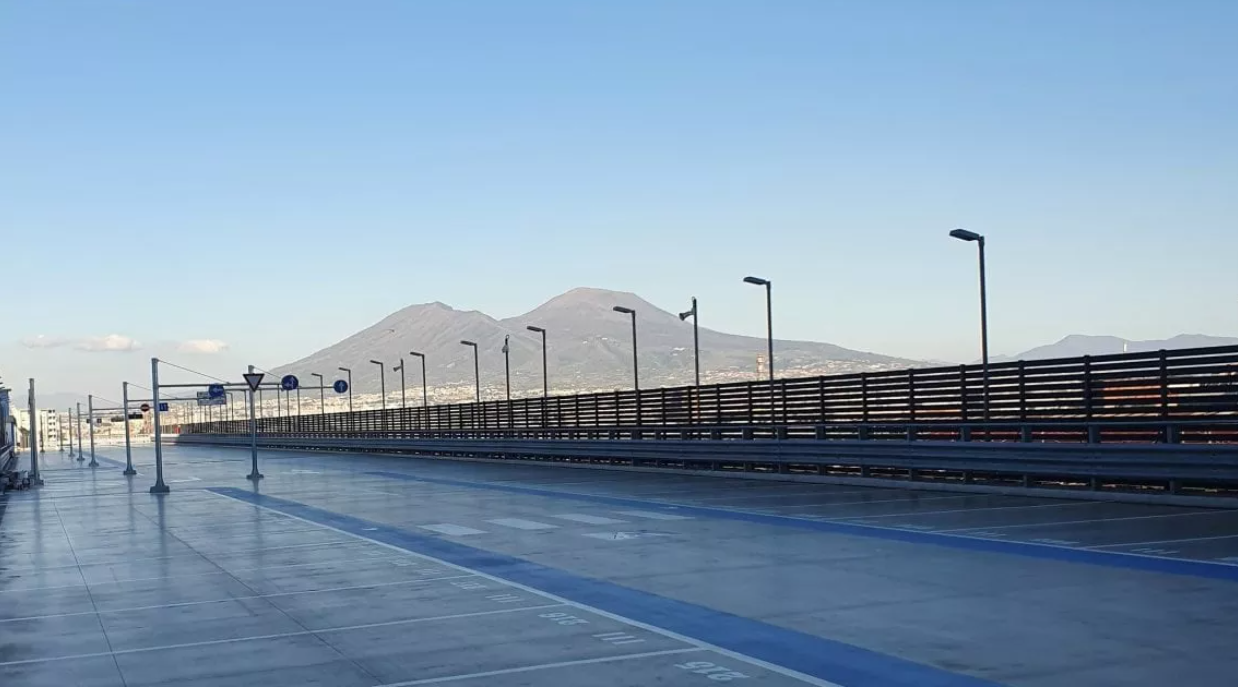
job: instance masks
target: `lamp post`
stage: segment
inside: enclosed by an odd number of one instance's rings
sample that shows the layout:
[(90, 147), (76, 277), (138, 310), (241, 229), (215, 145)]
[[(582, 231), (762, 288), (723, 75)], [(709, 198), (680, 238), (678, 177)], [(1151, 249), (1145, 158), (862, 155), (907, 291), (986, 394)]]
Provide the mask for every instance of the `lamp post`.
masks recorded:
[(506, 398), (507, 402), (511, 400), (510, 387), (510, 353), (509, 336), (505, 336), (504, 344), (502, 350), (504, 356), (505, 370), (505, 376)]
[(76, 455), (74, 451), (73, 436), (74, 438), (73, 417), (73, 409), (71, 405), (68, 409), (66, 427), (68, 432), (69, 446), (69, 452), (68, 457), (72, 458)]
[(691, 309), (679, 314), (680, 321), (685, 321), (690, 317), (693, 321), (694, 364), (695, 378), (695, 385), (700, 387), (700, 356), (699, 343), (698, 308), (696, 296), (691, 298)]
[(76, 405), (76, 419), (75, 424), (78, 441), (78, 453), (77, 462), (85, 461), (84, 451), (82, 447), (81, 413), (81, 405), (79, 401)]
[(386, 398), (385, 385), (385, 367), (383, 362), (375, 360), (368, 361), (378, 366), (380, 373), (380, 389), (381, 395), (380, 408), (385, 411), (386, 407), (385, 402)]
[(540, 327), (530, 325), (525, 328), (529, 331), (539, 333), (541, 337), (542, 347), (543, 377), (543, 398), (548, 397), (548, 380), (547, 357), (546, 329)]
[(772, 324), (772, 283), (768, 280), (753, 276), (749, 276), (742, 279), (746, 283), (759, 286), (764, 286), (766, 290), (767, 309), (767, 365), (768, 377), (771, 383), (774, 381), (774, 358)]
[(407, 408), (406, 399), (406, 378), (404, 357), (401, 357), (399, 365), (395, 368), (393, 368), (393, 371), (400, 371), (401, 393), (401, 409)]
[(318, 383), (320, 394), (320, 415), (325, 414), (325, 380), (323, 375), (316, 373), (309, 373), (318, 379)]
[(634, 389), (639, 391), (638, 356), (637, 343), (636, 310), (622, 306), (614, 306), (612, 310), (619, 313), (630, 315), (632, 327), (633, 372), (634, 384)]
[(426, 382), (426, 363), (424, 354), (410, 350), (410, 355), (420, 358), (422, 371), (423, 403), (423, 407), (428, 405), (428, 398)]
[(473, 349), (474, 364), (475, 370), (475, 398), (476, 402), (480, 403), (480, 389), (479, 366), (479, 362), (478, 343), (466, 340), (461, 340), (460, 343)]
[(347, 374), (348, 388), (348, 403), (349, 413), (353, 412), (353, 393), (352, 389), (353, 387), (351, 373), (351, 369), (343, 367), (338, 367), (339, 371), (343, 371)]
[(977, 233), (959, 228), (948, 232), (951, 237), (968, 242), (976, 242), (978, 249), (980, 304), (983, 392), (983, 401), (984, 419), (989, 421), (990, 413), (989, 356), (988, 345), (987, 306), (985, 252), (985, 237)]

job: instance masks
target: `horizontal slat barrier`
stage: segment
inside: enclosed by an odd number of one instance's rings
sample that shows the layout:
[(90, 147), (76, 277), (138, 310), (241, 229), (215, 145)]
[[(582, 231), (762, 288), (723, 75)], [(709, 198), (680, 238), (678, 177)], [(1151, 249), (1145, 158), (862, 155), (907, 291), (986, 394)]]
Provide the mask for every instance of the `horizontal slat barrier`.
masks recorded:
[[(1182, 443), (1238, 443), (1230, 422), (1238, 419), (1238, 346), (1220, 347), (991, 364), (987, 376), (982, 366), (973, 365), (802, 378), (590, 394), (339, 413), (259, 418), (261, 434), (280, 433), (384, 432), (410, 430), (467, 430), (488, 429), (783, 425), (790, 435), (813, 433), (816, 426), (855, 423), (973, 423), (982, 434), (985, 423), (1076, 422), (1105, 425), (1143, 418), (1166, 423), (1156, 430), (1125, 432), (1101, 428), (1100, 439)], [(247, 420), (187, 424), (183, 433), (236, 434), (249, 432)], [(1063, 430), (1054, 440), (1097, 440), (1097, 431)], [(1216, 423), (1213, 429), (1165, 429), (1177, 423)]]

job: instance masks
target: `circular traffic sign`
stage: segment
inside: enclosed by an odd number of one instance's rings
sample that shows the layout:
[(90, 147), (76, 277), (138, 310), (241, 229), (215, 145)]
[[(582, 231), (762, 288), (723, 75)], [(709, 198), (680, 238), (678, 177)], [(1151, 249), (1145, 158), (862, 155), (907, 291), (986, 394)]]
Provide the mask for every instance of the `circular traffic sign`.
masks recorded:
[(140, 406), (140, 410), (143, 412), (148, 412), (152, 409), (149, 403), (144, 403)]
[(348, 392), (348, 383), (344, 380), (336, 380), (333, 384), (333, 390), (337, 393), (342, 394)]
[(299, 386), (299, 380), (295, 375), (287, 374), (281, 380), (281, 388), (286, 391), (291, 391), (296, 390)]
[(221, 384), (211, 384), (208, 388), (208, 396), (213, 399), (226, 397), (225, 387)]

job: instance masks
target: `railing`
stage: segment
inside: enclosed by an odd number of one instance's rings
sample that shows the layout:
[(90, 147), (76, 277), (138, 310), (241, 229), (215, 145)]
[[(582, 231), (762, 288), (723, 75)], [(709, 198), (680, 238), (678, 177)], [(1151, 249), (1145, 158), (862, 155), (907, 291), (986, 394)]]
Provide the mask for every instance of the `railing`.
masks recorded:
[[(595, 436), (630, 438), (632, 429), (689, 439), (823, 439), (982, 440), (988, 442), (1041, 442), (1223, 444), (1238, 442), (1238, 345), (994, 364), (986, 376), (981, 366), (973, 365), (642, 390), (339, 413), (259, 418), (258, 431), (262, 435), (420, 437), (478, 436), (472, 432), (504, 431), (503, 437), (540, 439), (577, 437), (582, 429)], [(246, 419), (185, 425), (183, 434), (249, 434)]]

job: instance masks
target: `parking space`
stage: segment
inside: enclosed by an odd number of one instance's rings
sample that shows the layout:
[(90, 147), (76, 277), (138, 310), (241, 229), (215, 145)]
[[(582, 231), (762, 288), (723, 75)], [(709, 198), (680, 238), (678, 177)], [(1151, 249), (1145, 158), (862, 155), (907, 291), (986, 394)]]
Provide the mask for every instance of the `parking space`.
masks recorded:
[[(1190, 662), (1194, 685), (1230, 685), (1234, 663), (1221, 646), (1238, 644), (1237, 567), (1223, 559), (1238, 555), (1238, 514), (1234, 511), (557, 468), (343, 455), (263, 454), (265, 479), (256, 489), (246, 481), (248, 453), (178, 448), (166, 452), (172, 495), (151, 497), (144, 476), (125, 478), (113, 464), (91, 470), (51, 456), (42, 492), (8, 495), (0, 535), (0, 683), (7, 685), (284, 684), (688, 685), (737, 680), (775, 685), (1151, 685), (1174, 666)], [(137, 452), (138, 470), (149, 473), (149, 454)], [(1067, 558), (1055, 552), (1082, 552), (1094, 558)]]

